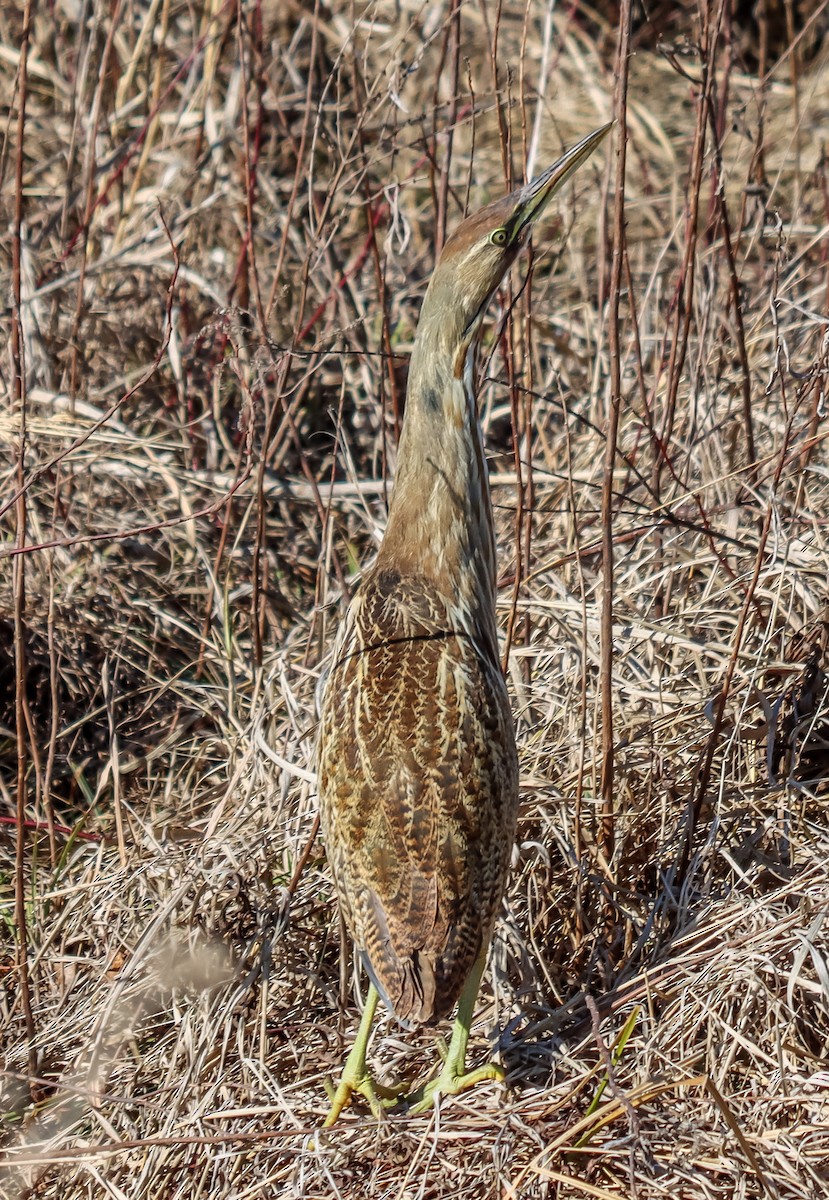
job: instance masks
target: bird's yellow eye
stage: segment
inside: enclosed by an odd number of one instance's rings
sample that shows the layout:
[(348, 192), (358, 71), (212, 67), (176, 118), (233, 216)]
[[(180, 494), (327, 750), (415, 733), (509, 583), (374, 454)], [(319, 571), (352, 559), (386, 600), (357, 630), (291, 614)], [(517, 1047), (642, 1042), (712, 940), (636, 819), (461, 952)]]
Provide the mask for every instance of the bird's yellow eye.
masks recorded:
[(497, 246), (504, 246), (507, 242), (508, 236), (506, 228), (498, 228), (491, 233), (489, 239), (491, 243)]

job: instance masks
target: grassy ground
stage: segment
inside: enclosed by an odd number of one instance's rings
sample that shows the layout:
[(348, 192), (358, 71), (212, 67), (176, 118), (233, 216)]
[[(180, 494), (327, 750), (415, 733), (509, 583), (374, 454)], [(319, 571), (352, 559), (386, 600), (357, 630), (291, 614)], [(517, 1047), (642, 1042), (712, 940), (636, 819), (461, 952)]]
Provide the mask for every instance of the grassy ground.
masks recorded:
[[(618, 93), (616, 7), (432, 2), (81, 0), (36, 6), (25, 54), (22, 5), (0, 14), (2, 262), (10, 352), (3, 359), (0, 585), (0, 1001), (6, 1154), (0, 1189), (14, 1197), (639, 1197), (820, 1197), (829, 1185), (829, 701), (827, 697), (827, 231), (825, 5), (741, 5), (635, 11), (629, 85)], [(445, 228), (615, 115), (612, 149), (580, 173), (494, 306), (483, 348), (481, 408), (491, 466), (501, 569), (500, 618), (521, 754), (522, 812), (508, 896), (481, 996), (473, 1054), (499, 1053), (510, 1081), (445, 1103), (438, 1114), (376, 1122), (358, 1109), (322, 1137), (326, 1077), (335, 1076), (358, 1022), (331, 883), (314, 817), (314, 692), (338, 615), (381, 536), (418, 305)], [(421, 1077), (435, 1062), (433, 1034), (406, 1034), (384, 1017), (372, 1046), (375, 1070), (392, 1079)], [(614, 150), (627, 123), (627, 169), (622, 193)], [(605, 465), (616, 391), (621, 397), (615, 456)]]

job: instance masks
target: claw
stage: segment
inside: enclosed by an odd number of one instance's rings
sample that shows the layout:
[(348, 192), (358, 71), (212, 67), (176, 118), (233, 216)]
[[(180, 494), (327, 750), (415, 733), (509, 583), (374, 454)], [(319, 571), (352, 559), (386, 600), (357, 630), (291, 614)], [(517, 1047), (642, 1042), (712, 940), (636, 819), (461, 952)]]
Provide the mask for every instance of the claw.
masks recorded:
[(406, 1098), (409, 1113), (418, 1114), (431, 1110), (438, 1095), (457, 1095), (485, 1081), (495, 1081), (504, 1082), (506, 1077), (504, 1070), (497, 1064), (491, 1062), (463, 1074), (458, 1074), (452, 1069), (447, 1058), (446, 1063), (437, 1078), (424, 1085)]

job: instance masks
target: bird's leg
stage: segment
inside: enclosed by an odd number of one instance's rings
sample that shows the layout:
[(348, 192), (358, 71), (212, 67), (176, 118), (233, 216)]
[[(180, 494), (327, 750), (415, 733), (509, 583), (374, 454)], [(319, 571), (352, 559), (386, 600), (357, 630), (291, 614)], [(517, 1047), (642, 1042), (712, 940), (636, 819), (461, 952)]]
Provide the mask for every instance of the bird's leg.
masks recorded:
[(503, 1081), (506, 1075), (498, 1064), (491, 1062), (465, 1073), (465, 1063), (467, 1044), (480, 982), (486, 962), (487, 954), (485, 949), (479, 957), (464, 987), (459, 1003), (450, 1045), (443, 1059), (443, 1065), (437, 1078), (425, 1084), (406, 1098), (410, 1113), (420, 1113), (429, 1110), (433, 1105), (437, 1095), (455, 1095), (487, 1080)]
[(333, 1127), (343, 1109), (349, 1104), (353, 1093), (358, 1092), (367, 1100), (375, 1117), (381, 1116), (385, 1106), (396, 1102), (400, 1089), (388, 1088), (373, 1081), (366, 1065), (367, 1049), (378, 1000), (378, 992), (372, 983), (369, 988), (360, 1024), (354, 1043), (346, 1061), (338, 1086), (331, 1094), (331, 1107), (322, 1128)]

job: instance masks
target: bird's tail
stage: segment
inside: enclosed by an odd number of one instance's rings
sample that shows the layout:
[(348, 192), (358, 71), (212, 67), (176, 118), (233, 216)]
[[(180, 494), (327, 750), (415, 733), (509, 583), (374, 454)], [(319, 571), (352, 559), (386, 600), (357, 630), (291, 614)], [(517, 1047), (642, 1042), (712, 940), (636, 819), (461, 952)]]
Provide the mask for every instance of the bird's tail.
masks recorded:
[(383, 1002), (404, 1028), (409, 1029), (419, 1025), (433, 1023), (445, 1014), (436, 1011), (436, 981), (434, 965), (427, 956), (416, 951), (405, 959), (386, 960), (379, 971), (374, 968), (368, 953), (364, 951), (361, 956), (365, 970)]

